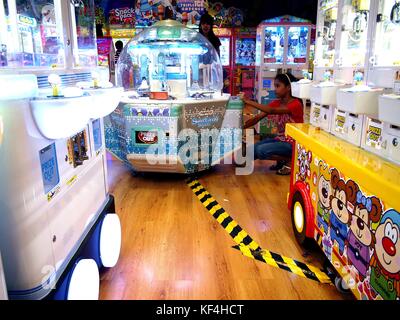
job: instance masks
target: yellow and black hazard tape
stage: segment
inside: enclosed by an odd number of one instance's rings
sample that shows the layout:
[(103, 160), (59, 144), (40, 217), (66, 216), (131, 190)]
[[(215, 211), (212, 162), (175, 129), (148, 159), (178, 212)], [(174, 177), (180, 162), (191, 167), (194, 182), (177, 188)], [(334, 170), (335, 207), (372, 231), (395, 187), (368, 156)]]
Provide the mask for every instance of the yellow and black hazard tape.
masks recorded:
[(233, 248), (241, 251), (244, 256), (263, 262), (271, 266), (279, 268), (309, 279), (322, 283), (327, 283), (332, 284), (331, 280), (327, 274), (318, 268), (261, 248), (259, 244), (253, 240), (247, 232), (243, 230), (240, 226), (220, 205), (197, 180), (191, 179), (187, 181), (188, 185), (203, 205), (220, 225), (225, 229), (235, 242), (238, 245), (233, 247)]
[(228, 233), (238, 245), (243, 244), (251, 249), (255, 251), (261, 250), (261, 247), (241, 228), (237, 222), (232, 219), (232, 218), (219, 204), (206, 190), (197, 180), (189, 180), (188, 185), (203, 205), (209, 212), (217, 221)]

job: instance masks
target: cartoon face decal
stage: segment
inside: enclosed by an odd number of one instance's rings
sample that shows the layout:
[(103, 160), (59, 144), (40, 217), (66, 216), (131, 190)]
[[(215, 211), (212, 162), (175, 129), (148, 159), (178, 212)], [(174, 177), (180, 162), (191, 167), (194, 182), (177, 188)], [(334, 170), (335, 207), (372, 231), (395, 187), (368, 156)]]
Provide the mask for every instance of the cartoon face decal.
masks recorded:
[(362, 195), (360, 190), (357, 195), (357, 204), (353, 214), (351, 218), (350, 229), (351, 231), (359, 242), (366, 246), (370, 246), (374, 241), (374, 235), (371, 229), (371, 223), (375, 223), (379, 221), (382, 213), (382, 206), (379, 199), (376, 197), (367, 198)]
[(394, 300), (399, 299), (400, 295), (400, 242), (399, 238), (400, 230), (400, 213), (392, 209), (384, 213), (375, 232), (374, 252), (370, 262), (370, 282), (371, 288), (385, 300)]
[(318, 191), (319, 201), (322, 207), (328, 209), (330, 208), (330, 199), (332, 195), (332, 190), (330, 182), (330, 174), (328, 169), (327, 171), (327, 166), (322, 164), (322, 162), (320, 162), (319, 169), (320, 174), (318, 182)]
[(375, 235), (376, 239), (375, 248), (375, 253), (376, 257), (379, 261), (381, 266), (387, 271), (392, 274), (398, 274), (400, 271), (400, 242), (399, 238), (400, 234), (400, 213), (393, 210), (391, 210), (384, 215), (380, 224), (376, 230)]
[(349, 180), (346, 182), (341, 178), (337, 169), (333, 169), (331, 172), (331, 179), (332, 195), (330, 199), (331, 212), (329, 218), (330, 233), (332, 244), (335, 240), (338, 245), (340, 255), (344, 255), (345, 244), (348, 232), (348, 225), (350, 221), (351, 215), (353, 212), (356, 199), (356, 195), (359, 189), (357, 184), (353, 181)]
[(309, 150), (308, 152), (298, 144), (298, 152), (297, 163), (299, 168), (299, 172), (297, 176), (297, 180), (301, 180), (304, 181), (311, 176), (311, 171), (310, 166), (312, 159), (312, 154)]
[(332, 195), (330, 198), (330, 204), (332, 211), (338, 219), (341, 222), (345, 224), (349, 223), (351, 215), (353, 211), (356, 200), (356, 195), (359, 189), (357, 184), (353, 181), (349, 180), (346, 182), (341, 178), (337, 169), (333, 169), (331, 172), (331, 185), (333, 190)]
[(332, 194), (332, 190), (330, 182), (330, 172), (327, 165), (323, 161), (319, 161), (319, 176), (317, 184), (318, 197), (317, 214), (318, 212), (317, 219), (317, 225), (320, 230), (325, 233), (328, 233), (328, 229), (330, 210), (331, 209), (330, 205), (330, 201)]
[(361, 191), (357, 191), (356, 205), (353, 214), (351, 214), (350, 223), (350, 228), (347, 239), (347, 255), (349, 264), (352, 264), (357, 271), (360, 278), (362, 280), (366, 278), (370, 260), (371, 252), (370, 247), (372, 247), (375, 242), (374, 234), (372, 230), (372, 223), (377, 223), (380, 219), (383, 209), (380, 200), (375, 196), (368, 198), (363, 195)]

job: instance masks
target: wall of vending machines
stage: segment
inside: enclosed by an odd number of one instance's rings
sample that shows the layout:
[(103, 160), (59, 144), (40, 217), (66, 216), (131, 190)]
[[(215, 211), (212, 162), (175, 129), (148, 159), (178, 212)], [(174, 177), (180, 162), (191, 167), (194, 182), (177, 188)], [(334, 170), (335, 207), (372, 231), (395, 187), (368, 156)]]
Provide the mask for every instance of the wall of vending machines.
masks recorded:
[(320, 1), (317, 31), (314, 81), (302, 81), (294, 85), (294, 92), (297, 96), (311, 100), (311, 123), (338, 137), (397, 163), (400, 161), (400, 149), (398, 145), (400, 118), (399, 105), (400, 81), (400, 43), (396, 40), (400, 30), (400, 5), (398, 1), (384, 0), (358, 1), (341, 0), (337, 1)]
[(97, 55), (93, 0), (68, 1), (54, 0), (0, 0), (0, 41), (1, 53), (0, 76), (0, 174), (0, 247), (2, 262), (0, 266), (0, 287), (6, 288), (8, 299), (97, 299), (99, 295), (100, 270), (114, 266), (118, 260), (121, 240), (121, 229), (118, 217), (115, 213), (114, 201), (108, 190), (103, 118), (117, 107), (122, 91), (108, 82), (108, 68), (97, 68)]
[(255, 67), (256, 61), (255, 57), (256, 39), (256, 28), (246, 28), (214, 28), (214, 32), (219, 38), (221, 42), (220, 53), (220, 57), (224, 70), (225, 75), (224, 86), (224, 91), (233, 95), (236, 95), (242, 92), (249, 98), (254, 98), (255, 74)]

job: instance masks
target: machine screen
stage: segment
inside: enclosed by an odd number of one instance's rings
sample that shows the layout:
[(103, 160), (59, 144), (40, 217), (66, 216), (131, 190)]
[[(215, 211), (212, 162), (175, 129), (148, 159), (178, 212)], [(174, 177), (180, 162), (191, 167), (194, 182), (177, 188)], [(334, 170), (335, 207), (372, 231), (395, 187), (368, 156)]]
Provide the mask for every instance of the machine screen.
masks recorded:
[(400, 43), (399, 39), (400, 29), (400, 2), (393, 0), (381, 0), (380, 3), (376, 33), (375, 50), (376, 59), (375, 64), (381, 66), (389, 66), (400, 65)]
[(348, 0), (344, 0), (345, 4), (343, 14), (343, 19), (341, 41), (340, 47), (341, 53), (341, 57), (343, 60), (343, 66), (364, 66), (365, 55), (367, 47), (367, 32), (370, 13), (370, 0), (356, 1)]
[(290, 27), (288, 31), (288, 59), (287, 63), (292, 64), (304, 64), (307, 62), (308, 46), (307, 48), (309, 33), (309, 27)]
[(220, 38), (221, 43), (220, 52), (220, 56), (221, 62), (223, 66), (229, 66), (230, 64), (230, 39), (228, 38)]
[(322, 18), (320, 23), (322, 23), (318, 26), (317, 39), (317, 60), (320, 66), (329, 67), (333, 67), (334, 62), (335, 48), (336, 30), (338, 10), (338, 1), (333, 1), (330, 6), (324, 7), (321, 8), (322, 12), (321, 11)]
[(93, 133), (93, 137), (95, 150), (96, 152), (101, 148), (103, 143), (102, 144), (101, 126), (100, 119), (97, 119), (92, 122)]
[(150, 145), (157, 144), (158, 142), (158, 131), (156, 130), (135, 130), (134, 133), (135, 140), (135, 144), (140, 145)]
[(279, 64), (283, 63), (284, 48), (285, 42), (285, 27), (265, 27), (265, 36), (264, 59), (264, 63), (269, 64)]
[(244, 38), (242, 39), (238, 39), (236, 42), (236, 65), (249, 66), (254, 66), (255, 64), (256, 39), (250, 38)]
[(64, 46), (62, 38), (62, 29), (59, 2), (50, 0), (22, 0), (18, 1), (12, 0), (0, 2), (0, 67), (16, 68), (25, 66), (30, 67), (64, 67)]
[(40, 162), (41, 166), (44, 189), (45, 194), (49, 193), (53, 189), (57, 186), (60, 180), (59, 175), (55, 143), (54, 143), (39, 151)]

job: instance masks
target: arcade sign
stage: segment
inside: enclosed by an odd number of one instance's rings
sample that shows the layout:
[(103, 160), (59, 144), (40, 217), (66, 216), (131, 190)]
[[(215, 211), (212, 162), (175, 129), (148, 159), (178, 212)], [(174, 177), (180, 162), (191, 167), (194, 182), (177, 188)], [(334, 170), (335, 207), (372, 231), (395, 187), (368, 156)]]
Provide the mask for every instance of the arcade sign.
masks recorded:
[(117, 8), (110, 10), (109, 15), (109, 24), (112, 25), (129, 25), (134, 26), (135, 24), (135, 12), (134, 8), (130, 7), (125, 7), (121, 8)]
[(19, 14), (17, 16), (18, 23), (20, 24), (34, 28), (37, 26), (37, 22), (36, 19), (26, 16)]

